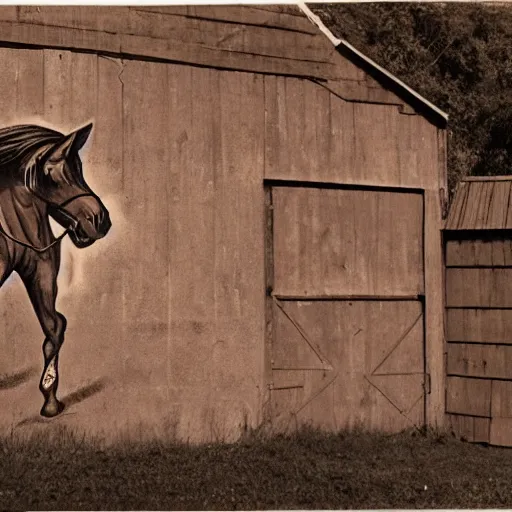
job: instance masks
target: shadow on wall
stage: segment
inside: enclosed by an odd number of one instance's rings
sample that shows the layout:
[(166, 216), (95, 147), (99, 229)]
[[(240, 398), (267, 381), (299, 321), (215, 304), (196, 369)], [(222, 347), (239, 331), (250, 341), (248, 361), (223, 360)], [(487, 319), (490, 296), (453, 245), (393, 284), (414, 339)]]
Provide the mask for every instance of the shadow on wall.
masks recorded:
[[(64, 397), (62, 400), (65, 406), (64, 412), (60, 417), (64, 417), (69, 414), (68, 409), (72, 406), (82, 402), (102, 391), (108, 384), (108, 379), (104, 378), (100, 378), (80, 388)], [(40, 423), (46, 424), (51, 422), (51, 420), (45, 419), (38, 415), (26, 418), (17, 424), (17, 427)]]
[(100, 392), (107, 386), (108, 382), (106, 378), (100, 378), (87, 385), (80, 388), (64, 397), (62, 401), (67, 408), (79, 403), (91, 397)]
[(38, 373), (38, 369), (35, 367), (31, 367), (27, 369), (16, 373), (8, 375), (4, 375), (0, 376), (0, 391), (5, 390), (12, 389), (21, 385), (29, 380)]

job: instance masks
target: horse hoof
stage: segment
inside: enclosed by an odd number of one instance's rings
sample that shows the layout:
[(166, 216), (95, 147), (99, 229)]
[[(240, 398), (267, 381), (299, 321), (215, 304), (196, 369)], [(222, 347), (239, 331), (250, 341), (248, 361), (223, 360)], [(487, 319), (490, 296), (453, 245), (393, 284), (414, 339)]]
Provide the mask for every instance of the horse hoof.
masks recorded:
[(54, 417), (58, 415), (64, 410), (65, 406), (62, 402), (61, 402), (57, 400), (56, 401), (51, 403), (45, 404), (42, 408), (40, 412), (41, 416), (49, 418)]

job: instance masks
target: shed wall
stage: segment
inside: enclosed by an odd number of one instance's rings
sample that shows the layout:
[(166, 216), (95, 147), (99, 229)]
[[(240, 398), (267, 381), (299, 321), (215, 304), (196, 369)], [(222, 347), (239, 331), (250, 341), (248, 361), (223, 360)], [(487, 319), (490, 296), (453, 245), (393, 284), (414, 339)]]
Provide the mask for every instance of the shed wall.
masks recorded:
[(448, 423), (457, 434), (475, 442), (486, 442), (498, 445), (512, 446), (510, 432), (512, 412), (508, 406), (512, 389), (512, 373), (510, 369), (512, 337), (512, 308), (510, 278), (510, 237), (505, 233), (491, 235), (486, 229), (478, 233), (468, 234), (447, 232), (446, 253), (447, 361), (447, 399), (446, 406)]

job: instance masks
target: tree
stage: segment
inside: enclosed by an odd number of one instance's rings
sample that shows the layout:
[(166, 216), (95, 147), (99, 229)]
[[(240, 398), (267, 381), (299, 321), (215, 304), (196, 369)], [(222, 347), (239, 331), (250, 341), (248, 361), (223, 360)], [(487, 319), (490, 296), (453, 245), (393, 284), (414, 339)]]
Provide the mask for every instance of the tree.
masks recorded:
[(466, 175), (512, 175), (512, 6), (471, 3), (466, 4), (414, 3), (366, 3), (362, 4), (314, 4), (310, 6), (337, 37), (344, 38), (450, 115), (448, 161), (449, 185), (452, 192), (459, 178)]

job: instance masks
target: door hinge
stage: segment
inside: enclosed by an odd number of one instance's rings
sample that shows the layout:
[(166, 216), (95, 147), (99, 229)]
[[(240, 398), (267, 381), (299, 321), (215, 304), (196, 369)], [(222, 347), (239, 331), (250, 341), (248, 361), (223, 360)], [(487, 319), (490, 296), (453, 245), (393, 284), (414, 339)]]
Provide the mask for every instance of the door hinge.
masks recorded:
[(429, 373), (424, 374), (425, 378), (424, 379), (424, 386), (425, 394), (430, 394), (431, 392), (431, 378)]

